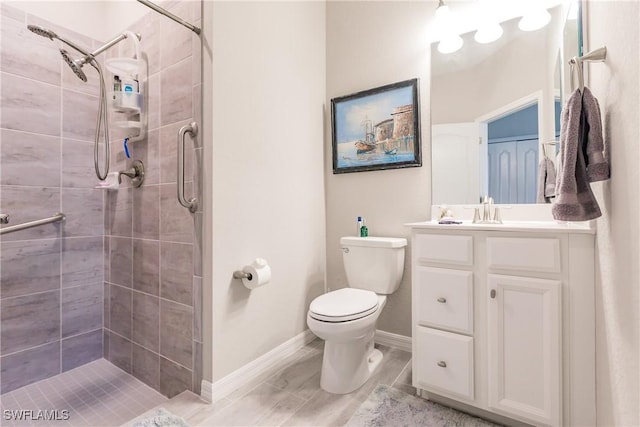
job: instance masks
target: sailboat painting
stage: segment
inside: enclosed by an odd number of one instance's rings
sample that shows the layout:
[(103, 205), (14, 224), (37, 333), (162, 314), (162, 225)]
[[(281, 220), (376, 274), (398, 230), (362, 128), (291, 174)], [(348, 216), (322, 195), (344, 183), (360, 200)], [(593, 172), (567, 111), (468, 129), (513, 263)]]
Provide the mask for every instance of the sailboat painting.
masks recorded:
[(341, 173), (421, 166), (421, 152), (418, 101), (418, 79), (413, 79), (360, 92), (350, 95), (332, 99), (332, 130), (333, 174)]

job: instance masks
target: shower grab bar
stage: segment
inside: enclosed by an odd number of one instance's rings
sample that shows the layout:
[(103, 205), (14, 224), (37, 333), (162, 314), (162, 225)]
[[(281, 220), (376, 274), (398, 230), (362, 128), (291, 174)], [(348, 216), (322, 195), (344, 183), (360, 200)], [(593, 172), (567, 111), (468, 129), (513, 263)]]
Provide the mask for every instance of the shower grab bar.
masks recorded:
[(4, 234), (18, 231), (46, 224), (64, 221), (66, 217), (63, 213), (56, 213), (54, 216), (47, 218), (32, 221), (7, 227), (0, 228), (0, 235)]
[(185, 187), (184, 166), (185, 136), (188, 132), (195, 138), (198, 134), (198, 127), (196, 122), (191, 122), (190, 124), (182, 126), (179, 131), (177, 141), (178, 146), (177, 163), (177, 196), (179, 203), (193, 213), (197, 211), (197, 199), (193, 198), (189, 200), (186, 200), (184, 194)]
[(147, 0), (136, 0), (140, 3), (167, 17), (184, 26), (192, 31), (200, 36), (201, 29), (191, 24), (179, 17), (175, 15), (163, 8)]

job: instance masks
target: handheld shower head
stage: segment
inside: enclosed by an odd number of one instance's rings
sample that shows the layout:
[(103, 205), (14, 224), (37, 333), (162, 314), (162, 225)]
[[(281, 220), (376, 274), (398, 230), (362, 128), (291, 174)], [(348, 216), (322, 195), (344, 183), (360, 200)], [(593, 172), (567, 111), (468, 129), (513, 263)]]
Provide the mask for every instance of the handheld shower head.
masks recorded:
[(55, 39), (59, 40), (85, 56), (90, 56), (90, 54), (87, 50), (68, 40), (60, 36), (54, 32), (50, 30), (40, 26), (34, 25), (27, 25), (28, 29), (35, 34), (48, 38), (53, 41)]
[(27, 28), (32, 32), (43, 37), (46, 37), (53, 41), (54, 38), (58, 38), (56, 34), (52, 31), (42, 27), (35, 25), (28, 25)]
[(78, 78), (80, 78), (83, 82), (87, 82), (87, 78), (85, 74), (81, 68), (83, 64), (79, 64), (77, 60), (73, 60), (68, 52), (64, 49), (60, 49), (60, 52), (64, 60)]

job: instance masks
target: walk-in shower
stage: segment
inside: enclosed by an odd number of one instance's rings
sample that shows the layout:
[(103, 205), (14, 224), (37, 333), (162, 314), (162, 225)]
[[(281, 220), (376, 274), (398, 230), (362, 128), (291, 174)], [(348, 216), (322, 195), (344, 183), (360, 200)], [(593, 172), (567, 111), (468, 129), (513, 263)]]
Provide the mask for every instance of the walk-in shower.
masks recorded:
[[(0, 410), (68, 410), (70, 426), (117, 426), (186, 391), (201, 393), (203, 361), (203, 278), (202, 245), (203, 203), (192, 211), (183, 208), (175, 196), (179, 176), (184, 179), (183, 194), (202, 200), (202, 177), (200, 164), (204, 151), (198, 136), (189, 131), (181, 141), (184, 152), (177, 154), (176, 136), (185, 124), (202, 123), (202, 42), (194, 30), (130, 0), (91, 2), (69, 9), (62, 0), (52, 0), (53, 7), (18, 1), (4, 2), (0, 11), (2, 24), (0, 130), (2, 153), (0, 159), (0, 293)], [(190, 0), (167, 3), (170, 13), (201, 26), (202, 3)], [(136, 165), (144, 163), (146, 171), (143, 185), (125, 178), (118, 184), (117, 175), (135, 178)], [(110, 160), (107, 179), (98, 183), (107, 173), (104, 156)], [(2, 425), (16, 425), (3, 418)]]
[[(87, 83), (87, 78), (82, 68), (85, 64), (90, 64), (99, 74), (100, 91), (99, 106), (98, 110), (94, 146), (94, 167), (97, 178), (101, 181), (105, 180), (109, 172), (110, 154), (110, 147), (109, 126), (106, 89), (102, 67), (95, 57), (128, 37), (126, 33), (121, 34), (99, 48), (91, 52), (60, 36), (53, 31), (36, 25), (28, 25), (27, 28), (33, 33), (52, 40), (57, 39), (82, 54), (83, 58), (74, 59), (66, 49), (59, 49), (63, 59), (77, 77)], [(105, 147), (104, 173), (101, 173), (99, 163), (99, 146), (101, 132), (103, 136)], [(139, 41), (141, 36), (137, 34)]]

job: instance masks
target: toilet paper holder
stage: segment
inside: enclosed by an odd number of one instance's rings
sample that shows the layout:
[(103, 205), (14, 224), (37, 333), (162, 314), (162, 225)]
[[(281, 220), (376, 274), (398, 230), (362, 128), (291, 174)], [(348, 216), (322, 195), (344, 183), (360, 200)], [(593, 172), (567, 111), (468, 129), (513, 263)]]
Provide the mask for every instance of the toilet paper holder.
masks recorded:
[(245, 287), (251, 290), (270, 283), (271, 279), (271, 269), (266, 260), (262, 258), (257, 258), (249, 265), (245, 265), (241, 270), (237, 270), (233, 272), (234, 279), (240, 279)]
[(233, 278), (238, 279), (245, 279), (252, 280), (252, 274), (239, 270), (233, 272)]

